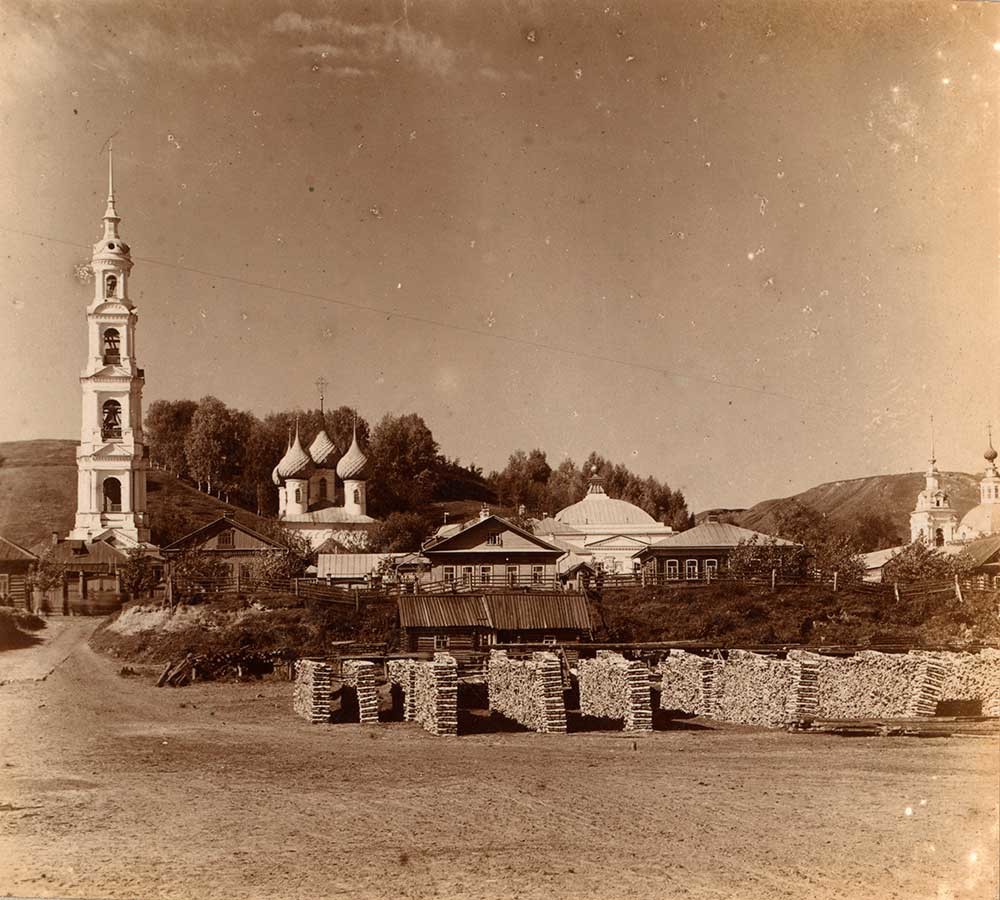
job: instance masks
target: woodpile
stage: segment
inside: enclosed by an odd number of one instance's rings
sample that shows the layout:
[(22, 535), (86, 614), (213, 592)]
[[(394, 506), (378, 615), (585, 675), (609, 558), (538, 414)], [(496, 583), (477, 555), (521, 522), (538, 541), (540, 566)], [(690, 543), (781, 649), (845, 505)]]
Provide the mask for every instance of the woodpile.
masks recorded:
[(794, 719), (797, 704), (798, 674), (799, 664), (793, 661), (781, 660), (750, 652), (735, 650), (729, 652), (728, 658), (715, 668), (715, 694), (712, 716), (721, 721), (768, 727), (781, 726)]
[(798, 663), (793, 672), (794, 681), (793, 688), (795, 700), (793, 711), (795, 720), (808, 719), (818, 715), (819, 707), (819, 676), (822, 659), (818, 654), (802, 651), (793, 651), (788, 654), (788, 660)]
[(386, 668), (389, 681), (401, 686), (404, 694), (404, 721), (417, 721), (429, 732), (436, 735), (457, 735), (458, 681), (458, 665), (454, 657), (446, 653), (435, 653), (433, 661), (429, 662), (413, 660), (389, 660)]
[(334, 679), (332, 666), (328, 663), (304, 659), (297, 662), (295, 668), (295, 679), (293, 695), (293, 708), (296, 713), (312, 723), (329, 722), (331, 714), (331, 701)]
[(927, 654), (943, 667), (945, 672), (940, 700), (981, 700), (983, 715), (1000, 717), (1000, 649), (984, 649), (975, 653), (939, 653)]
[(170, 686), (175, 687), (184, 686), (194, 680), (196, 673), (196, 666), (195, 657), (189, 653), (185, 658), (177, 662), (168, 662), (162, 671), (156, 683), (156, 687)]
[(650, 683), (650, 672), (643, 662), (626, 659), (623, 655), (599, 649), (595, 659), (580, 659), (577, 666), (581, 715), (622, 720), (626, 731), (652, 731), (652, 717)]
[(488, 707), (535, 731), (545, 733), (566, 733), (566, 721), (561, 664), (558, 655), (545, 651), (533, 653), (531, 660), (510, 660), (506, 651), (491, 651), (487, 669)]
[(661, 677), (660, 708), (665, 710), (697, 714), (702, 712), (701, 698), (702, 694), (701, 657), (682, 650), (674, 649), (659, 661), (658, 672)]
[(378, 697), (375, 666), (372, 662), (360, 660), (345, 660), (342, 664), (342, 676), (344, 686), (355, 690), (357, 695), (360, 724), (377, 724), (379, 720), (378, 715)]
[(167, 664), (157, 682), (157, 686), (183, 686), (196, 679), (210, 680), (232, 674), (239, 678), (250, 676), (255, 677), (273, 670), (277, 663), (290, 663), (295, 657), (294, 652), (286, 649), (268, 651), (256, 651), (240, 650), (209, 654), (194, 655), (189, 653), (180, 661), (172, 661)]
[(819, 713), (821, 717), (835, 719), (896, 719), (906, 717), (910, 711), (914, 686), (923, 668), (922, 660), (910, 654), (886, 654), (873, 651), (861, 651), (850, 658), (824, 658), (820, 667), (819, 680)]

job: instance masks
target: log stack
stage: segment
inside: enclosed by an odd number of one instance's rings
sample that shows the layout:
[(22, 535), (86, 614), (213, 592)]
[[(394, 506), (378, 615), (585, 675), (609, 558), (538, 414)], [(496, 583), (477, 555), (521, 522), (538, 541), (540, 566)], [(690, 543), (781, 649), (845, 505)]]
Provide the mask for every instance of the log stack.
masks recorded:
[(312, 723), (329, 722), (331, 714), (331, 697), (333, 690), (333, 668), (327, 663), (304, 659), (297, 661), (295, 669), (295, 681), (293, 697), (293, 708), (296, 713)]
[(436, 735), (457, 735), (458, 685), (458, 665), (454, 657), (446, 653), (436, 653), (432, 662), (409, 660), (390, 660), (387, 664), (387, 674), (390, 681), (401, 686), (404, 694), (404, 721), (417, 721), (429, 732)]
[(378, 723), (378, 698), (375, 667), (372, 662), (363, 660), (345, 660), (342, 665), (342, 673), (344, 686), (356, 689), (359, 712), (359, 720), (362, 725)]
[(530, 660), (510, 660), (506, 651), (491, 651), (487, 671), (488, 707), (539, 733), (566, 733), (566, 720), (560, 659), (555, 654), (547, 651), (535, 652)]
[(580, 703), (580, 711), (583, 715), (622, 720), (625, 731), (648, 731), (652, 729), (652, 715), (650, 693), (650, 672), (642, 662), (627, 660), (623, 655), (599, 649), (595, 659), (581, 659), (578, 664), (578, 676)]

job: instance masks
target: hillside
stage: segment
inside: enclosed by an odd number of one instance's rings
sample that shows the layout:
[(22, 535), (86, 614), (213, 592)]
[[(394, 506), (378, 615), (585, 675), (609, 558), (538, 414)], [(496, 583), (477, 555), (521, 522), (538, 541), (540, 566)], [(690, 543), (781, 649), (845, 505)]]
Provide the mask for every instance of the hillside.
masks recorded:
[[(727, 517), (739, 525), (766, 533), (773, 533), (778, 516), (797, 501), (827, 516), (834, 524), (848, 527), (867, 513), (886, 513), (898, 529), (901, 536), (909, 537), (909, 515), (914, 506), (917, 495), (924, 487), (924, 474), (915, 472), (911, 473), (867, 477), (822, 484), (790, 497), (763, 501), (741, 512), (736, 512)], [(980, 476), (957, 472), (941, 472), (942, 488), (949, 493), (952, 504), (960, 517), (979, 502), (979, 484)]]
[[(34, 440), (0, 443), (0, 535), (28, 547), (48, 539), (53, 531), (63, 536), (72, 528), (76, 506), (76, 442), (68, 440)], [(267, 521), (252, 513), (209, 496), (159, 470), (150, 470), (147, 480), (148, 507), (155, 539), (174, 539), (228, 512), (249, 527), (260, 529)]]

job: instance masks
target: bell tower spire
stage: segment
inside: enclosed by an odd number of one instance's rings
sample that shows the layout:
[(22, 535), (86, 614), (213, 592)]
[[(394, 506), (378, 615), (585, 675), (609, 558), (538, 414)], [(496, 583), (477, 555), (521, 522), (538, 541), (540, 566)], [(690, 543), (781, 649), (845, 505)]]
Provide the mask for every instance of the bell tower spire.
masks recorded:
[(80, 445), (77, 452), (78, 496), (75, 526), (69, 538), (85, 540), (110, 535), (126, 546), (149, 542), (150, 534), (146, 510), (146, 473), (148, 466), (148, 453), (142, 430), (142, 406), (143, 370), (137, 366), (136, 345), (137, 314), (129, 296), (128, 282), (133, 265), (129, 246), (119, 237), (119, 217), (115, 205), (112, 147), (108, 146), (108, 198), (103, 220), (103, 236), (94, 244), (90, 268), (94, 275), (94, 295), (87, 309), (88, 357), (80, 378), (82, 397), (82, 424)]

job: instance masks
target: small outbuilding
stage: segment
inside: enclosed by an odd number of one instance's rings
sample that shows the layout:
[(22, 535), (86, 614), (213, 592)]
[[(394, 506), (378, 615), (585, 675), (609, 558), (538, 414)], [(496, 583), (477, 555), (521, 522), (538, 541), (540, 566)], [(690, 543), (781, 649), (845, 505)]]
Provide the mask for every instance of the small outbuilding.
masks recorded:
[(37, 560), (37, 555), (6, 538), (0, 537), (0, 605), (14, 606), (25, 608), (30, 607), (28, 583), (31, 568)]

